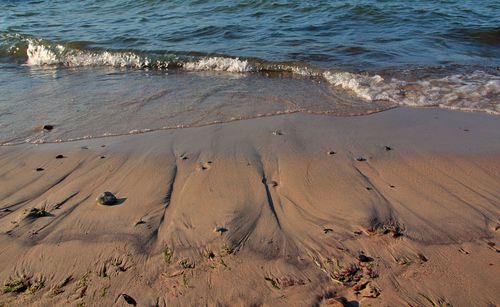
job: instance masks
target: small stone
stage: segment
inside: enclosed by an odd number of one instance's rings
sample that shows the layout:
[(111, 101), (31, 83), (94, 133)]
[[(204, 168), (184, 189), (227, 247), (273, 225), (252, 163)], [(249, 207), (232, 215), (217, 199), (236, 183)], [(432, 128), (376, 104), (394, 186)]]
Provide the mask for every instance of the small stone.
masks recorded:
[(38, 172), (43, 171), (45, 170), (42, 168), (36, 168), (37, 173)]
[(64, 158), (64, 156), (60, 154), (56, 156), (56, 159), (60, 159)]
[(223, 227), (217, 227), (213, 230), (216, 232), (218, 232), (222, 235), (223, 233), (228, 231), (228, 229)]
[(360, 253), (358, 256), (358, 260), (361, 262), (372, 262), (374, 259), (372, 257), (366, 256), (364, 253)]
[(367, 160), (366, 159), (362, 157), (359, 157), (355, 159), (359, 162), (363, 162)]
[(337, 153), (334, 151), (328, 151), (327, 154), (330, 155), (334, 155)]
[(385, 150), (387, 151), (391, 151), (393, 149), (391, 147), (387, 146), (385, 146)]
[(53, 130), (54, 126), (52, 125), (43, 125), (42, 128), (42, 130), (46, 131), (50, 131)]
[(123, 293), (121, 296), (122, 296), (126, 303), (128, 303), (130, 305), (136, 306), (137, 304), (137, 302), (132, 297), (128, 295)]
[(99, 196), (96, 200), (100, 205), (109, 206), (117, 204), (117, 198), (112, 193), (107, 191), (108, 192), (104, 192), (101, 196)]
[(274, 135), (279, 136), (284, 134), (279, 130), (275, 130), (271, 133)]

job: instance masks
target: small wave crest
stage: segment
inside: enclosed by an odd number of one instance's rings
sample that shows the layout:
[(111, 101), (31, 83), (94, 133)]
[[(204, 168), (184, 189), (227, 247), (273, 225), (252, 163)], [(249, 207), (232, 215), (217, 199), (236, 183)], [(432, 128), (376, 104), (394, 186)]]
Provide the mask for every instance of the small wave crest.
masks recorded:
[(419, 107), (433, 106), (466, 111), (482, 111), (492, 114), (500, 115), (500, 76), (479, 70), (470, 73), (458, 74), (442, 77), (426, 77), (412, 81), (407, 81), (394, 78), (384, 78), (379, 75), (354, 74), (347, 72), (326, 72), (322, 75), (330, 83), (352, 92), (356, 96), (367, 101), (387, 101), (400, 105)]
[(478, 69), (457, 73), (451, 70), (444, 75), (438, 75), (431, 72), (410, 72), (407, 77), (395, 77), (385, 73), (374, 74), (339, 71), (314, 67), (303, 63), (289, 63), (269, 62), (257, 59), (241, 59), (236, 57), (201, 55), (189, 55), (174, 53), (155, 54), (130, 51), (116, 51), (72, 48), (70, 44), (60, 44), (18, 34), (8, 36), (4, 34), (1, 38), (0, 45), (3, 54), (7, 53), (17, 57), (25, 49), (26, 64), (34, 66), (56, 65), (68, 67), (106, 66), (140, 69), (179, 69), (189, 71), (210, 71), (238, 73), (275, 73), (322, 79), (330, 84), (333, 90), (341, 90), (353, 97), (368, 102), (385, 101), (400, 105), (421, 107), (434, 106), (469, 111), (482, 111), (494, 114), (500, 114), (500, 75), (496, 69), (484, 70)]

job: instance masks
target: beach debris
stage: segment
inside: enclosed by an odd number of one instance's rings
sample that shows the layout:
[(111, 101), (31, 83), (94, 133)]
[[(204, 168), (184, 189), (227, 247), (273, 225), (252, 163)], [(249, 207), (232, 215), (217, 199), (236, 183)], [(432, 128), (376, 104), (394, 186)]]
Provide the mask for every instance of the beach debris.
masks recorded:
[(110, 206), (114, 205), (118, 203), (118, 201), (114, 194), (108, 191), (106, 191), (97, 198), (96, 200), (98, 204), (106, 206)]
[(121, 296), (125, 301), (127, 303), (130, 305), (136, 306), (137, 305), (137, 301), (136, 303), (135, 299), (128, 295), (124, 293), (122, 293)]
[(164, 259), (167, 264), (170, 264), (173, 256), (173, 252), (171, 248), (167, 246), (164, 248), (163, 255), (164, 253)]
[(360, 282), (352, 287), (353, 291), (358, 292), (359, 292), (365, 289), (366, 287), (369, 283), (369, 281), (364, 280)]
[(380, 296), (381, 292), (380, 288), (374, 285), (370, 285), (370, 291), (368, 295), (363, 295), (363, 297), (370, 298), (376, 298)]
[(404, 232), (406, 229), (404, 225), (399, 223), (399, 222), (393, 220), (383, 223), (375, 223), (375, 225), (371, 227), (366, 230), (369, 235), (375, 235), (377, 234), (382, 235), (391, 234), (393, 238), (397, 238), (401, 236), (403, 236)]
[(265, 276), (265, 280), (269, 282), (270, 282), (271, 286), (276, 289), (280, 290), (282, 288), (280, 288), (278, 283), (280, 282), (272, 278), (266, 277)]
[(386, 151), (390, 151), (394, 149), (393, 148), (389, 146), (386, 146), (384, 147)]
[(338, 267), (340, 268), (331, 273), (330, 277), (335, 281), (345, 286), (351, 286), (359, 282), (362, 276), (362, 273), (360, 269), (357, 265), (353, 264), (350, 265), (344, 268), (340, 266)]
[(104, 156), (100, 156), (100, 159), (104, 159), (106, 157)]
[(362, 233), (362, 231), (361, 230), (358, 230), (354, 231), (354, 234), (357, 235), (361, 235)]
[(327, 154), (330, 155), (334, 155), (337, 153), (334, 151), (328, 151)]
[(367, 190), (369, 191), (373, 189), (370, 187), (366, 187), (366, 191)]
[(207, 250), (205, 253), (206, 257), (211, 260), (212, 260), (216, 258), (216, 256), (214, 252), (210, 250)]
[(44, 171), (44, 168), (38, 167), (40, 168), (36, 168), (36, 170), (37, 172)]
[(193, 269), (195, 266), (196, 265), (189, 260), (190, 259), (185, 258), (183, 259), (179, 262), (179, 266), (180, 264), (181, 268), (186, 269)]
[(323, 230), (325, 234), (330, 233), (328, 232), (333, 232), (333, 229), (329, 228), (324, 228)]
[(55, 286), (51, 289), (51, 292), (53, 296), (63, 293), (64, 291), (62, 288), (66, 286), (73, 278), (72, 279), (72, 275), (69, 275), (60, 283)]
[(3, 293), (20, 293), (26, 291), (31, 284), (30, 279), (30, 277), (23, 273), (22, 274), (18, 274), (15, 278), (9, 278), (8, 282), (4, 282)]
[(214, 230), (214, 232), (218, 232), (222, 235), (223, 233), (228, 231), (228, 229), (224, 227), (216, 227)]
[(54, 158), (59, 159), (65, 158), (65, 156), (61, 154), (58, 155)]
[(278, 283), (282, 288), (286, 288), (298, 285), (305, 285), (305, 281), (299, 278), (294, 277), (289, 275), (285, 276), (283, 276), (279, 278), (276, 279)]
[(45, 287), (45, 277), (43, 276), (39, 276), (39, 277), (35, 279), (33, 283), (28, 287), (27, 291), (29, 294), (33, 294), (39, 290)]
[(222, 248), (222, 253), (226, 255), (230, 255), (234, 253), (234, 249), (230, 246), (226, 244), (224, 244), (224, 246)]
[(367, 161), (366, 158), (361, 157), (357, 157), (359, 158), (356, 158), (356, 161), (361, 162)]
[(272, 133), (273, 135), (280, 136), (284, 134), (279, 130), (274, 130)]
[(41, 217), (48, 216), (51, 214), (44, 209), (46, 209), (44, 205), (43, 207), (39, 208), (31, 208), (28, 213), (26, 217), (29, 218), (37, 218)]

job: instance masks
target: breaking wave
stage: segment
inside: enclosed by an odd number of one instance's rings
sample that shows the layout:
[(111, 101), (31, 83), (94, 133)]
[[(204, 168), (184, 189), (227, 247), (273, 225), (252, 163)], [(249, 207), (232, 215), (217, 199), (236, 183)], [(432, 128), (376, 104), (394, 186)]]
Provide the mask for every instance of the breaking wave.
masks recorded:
[(384, 72), (374, 73), (358, 73), (320, 68), (301, 63), (283, 62), (270, 62), (258, 59), (245, 59), (220, 55), (195, 55), (187, 53), (143, 53), (135, 51), (116, 51), (87, 48), (80, 49), (72, 47), (71, 44), (60, 44), (18, 34), (2, 34), (0, 42), (0, 57), (22, 58), (24, 63), (31, 66), (42, 66), (85, 67), (106, 66), (139, 69), (149, 69), (164, 70), (177, 69), (189, 71), (210, 71), (236, 73), (256, 73), (275, 74), (315, 78), (328, 82), (336, 90), (341, 90), (356, 98), (367, 102), (386, 101), (400, 105), (419, 107), (435, 106), (466, 111), (480, 111), (498, 115), (500, 111), (500, 74), (498, 68), (481, 69), (477, 68), (457, 72), (452, 70), (435, 74), (421, 69), (397, 74)]

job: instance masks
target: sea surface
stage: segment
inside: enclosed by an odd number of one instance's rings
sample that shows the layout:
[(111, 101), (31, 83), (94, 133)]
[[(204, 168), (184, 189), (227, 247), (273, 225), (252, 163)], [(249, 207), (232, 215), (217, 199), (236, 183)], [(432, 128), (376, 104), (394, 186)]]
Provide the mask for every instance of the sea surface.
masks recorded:
[[(56, 142), (163, 129), (198, 126), (251, 118), (299, 112), (340, 116), (364, 115), (402, 106), (417, 107), (438, 107), (500, 115), (500, 4), (498, 0), (396, 1), (227, 1), (187, 0), (181, 1), (125, 0), (91, 1), (0, 1), (0, 144)], [(39, 129), (44, 123), (55, 126), (50, 132)]]

